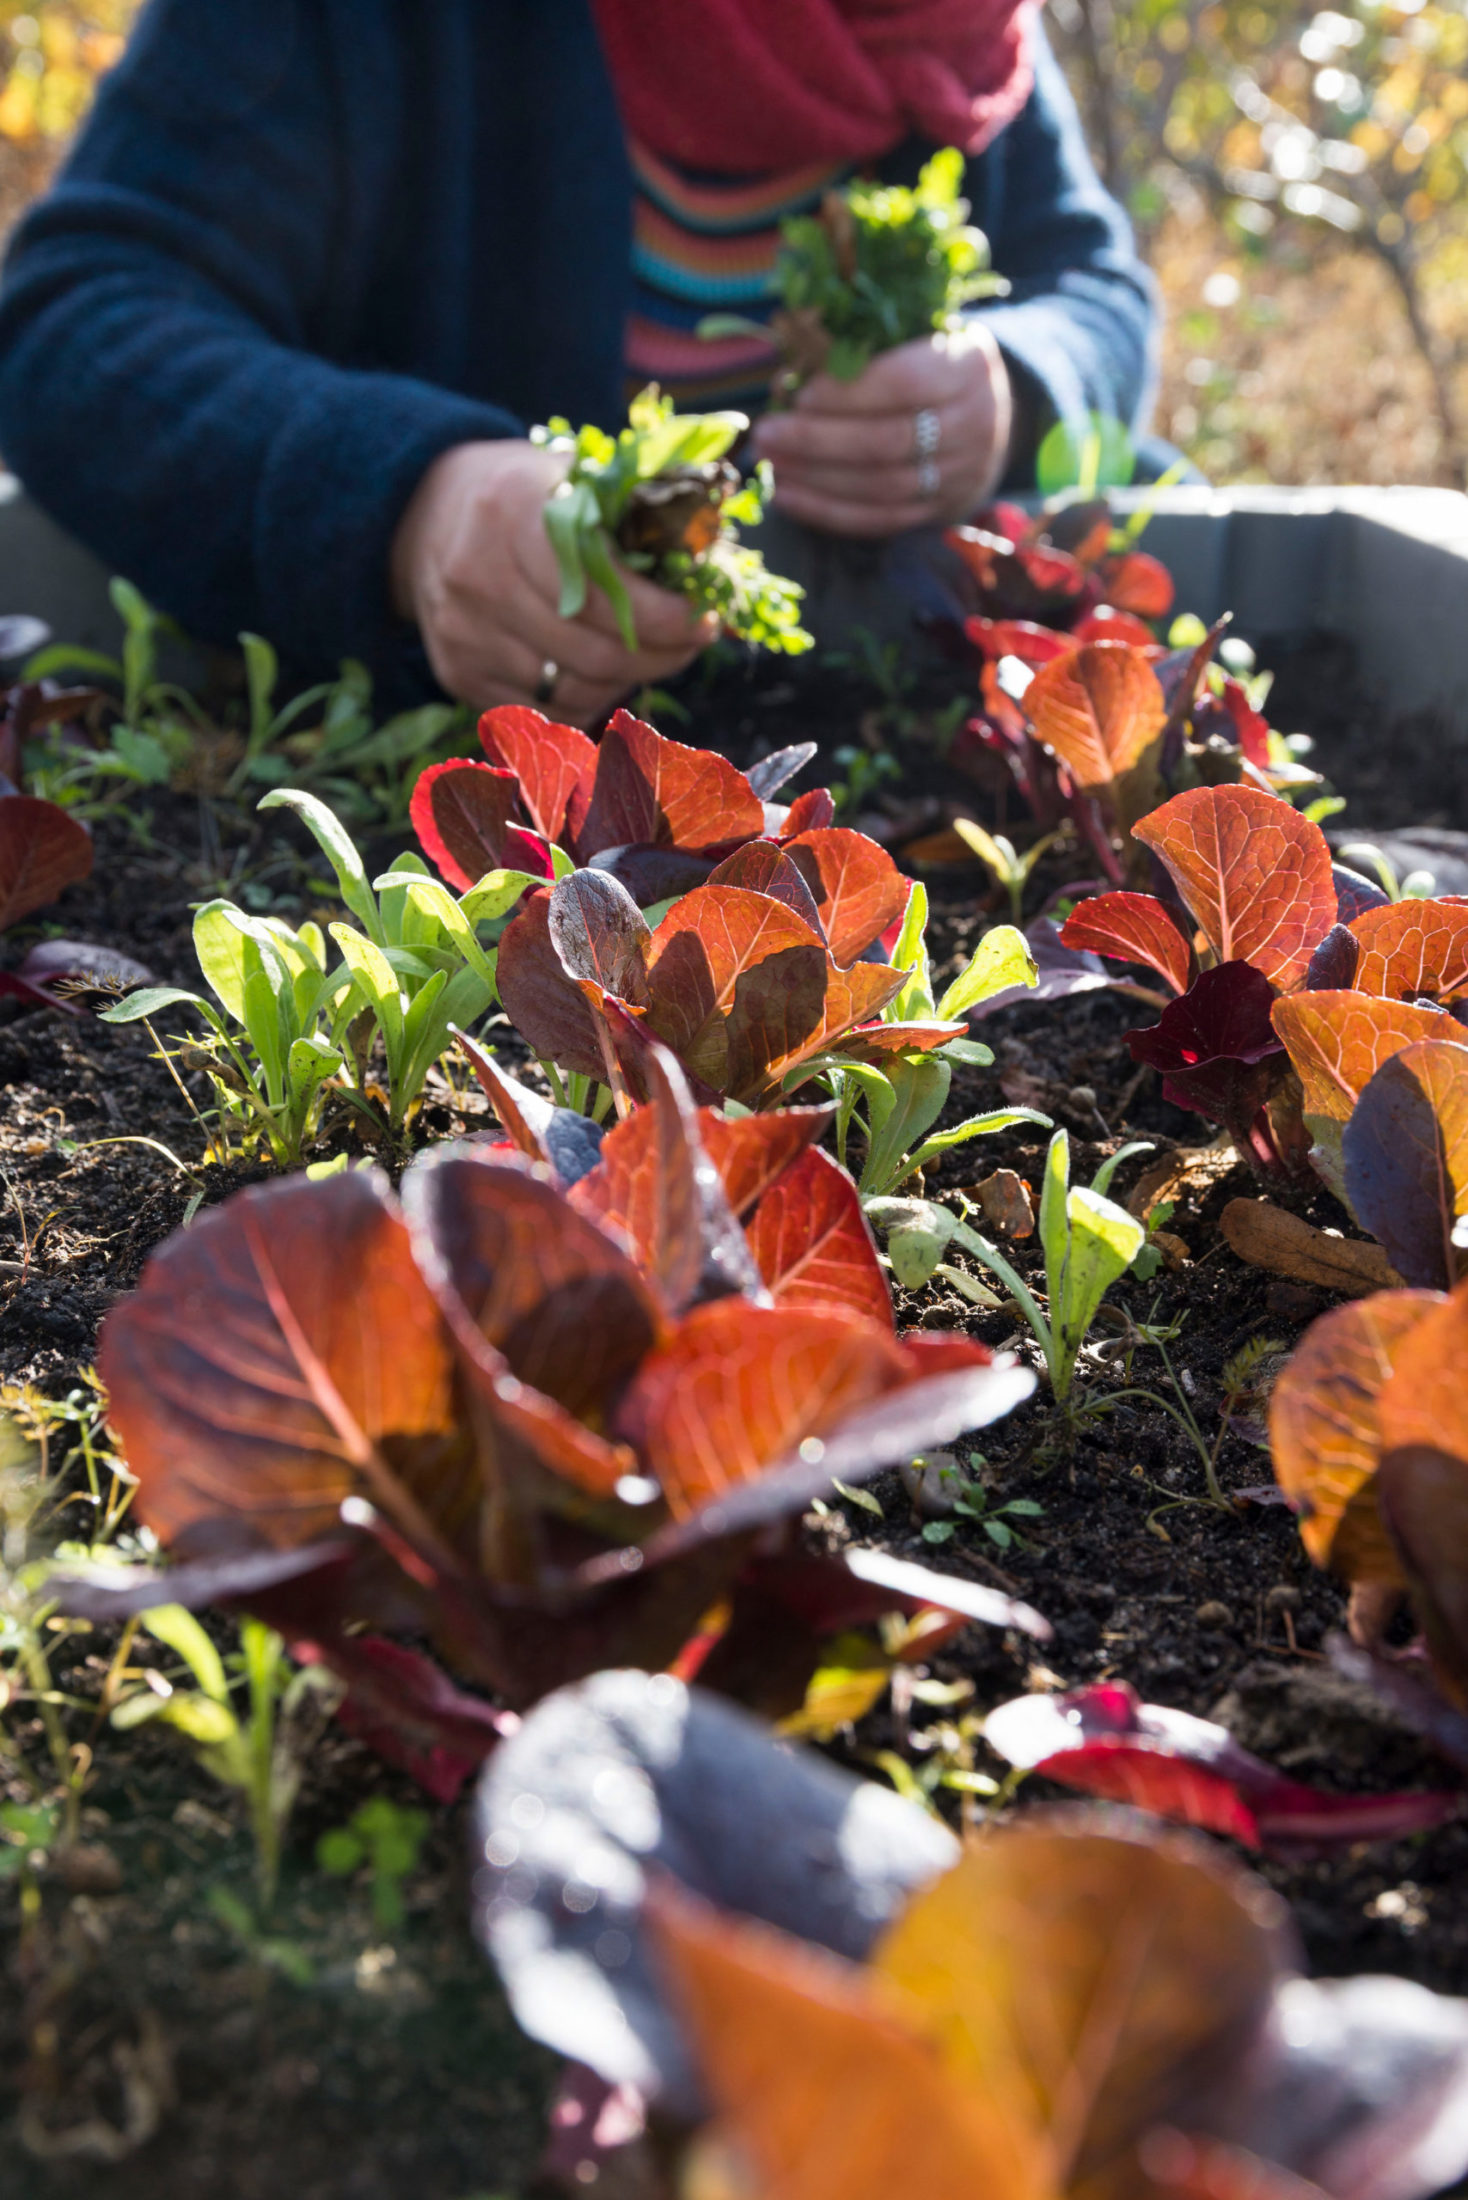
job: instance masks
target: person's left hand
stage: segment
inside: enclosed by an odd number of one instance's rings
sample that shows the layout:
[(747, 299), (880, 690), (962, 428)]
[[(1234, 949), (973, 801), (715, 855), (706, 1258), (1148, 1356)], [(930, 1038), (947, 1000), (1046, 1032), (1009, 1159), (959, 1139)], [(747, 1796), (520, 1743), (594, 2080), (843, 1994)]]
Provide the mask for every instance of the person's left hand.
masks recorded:
[(965, 519), (991, 495), (1006, 469), (1015, 403), (1002, 351), (979, 320), (953, 334), (921, 339), (880, 355), (856, 380), (844, 383), (820, 374), (803, 387), (790, 411), (769, 413), (755, 427), (755, 451), (774, 465), (776, 507), (822, 533), (883, 538), (923, 525), (947, 525)]

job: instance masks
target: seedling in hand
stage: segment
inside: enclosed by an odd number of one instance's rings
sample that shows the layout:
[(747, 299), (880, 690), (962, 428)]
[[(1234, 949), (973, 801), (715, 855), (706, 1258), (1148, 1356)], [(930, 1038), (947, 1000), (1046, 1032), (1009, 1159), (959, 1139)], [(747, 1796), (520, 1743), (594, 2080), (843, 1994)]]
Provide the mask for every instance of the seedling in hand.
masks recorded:
[(735, 412), (680, 417), (654, 386), (633, 401), (627, 426), (615, 438), (589, 424), (576, 433), (563, 418), (533, 432), (532, 440), (569, 458), (568, 474), (546, 504), (545, 523), (561, 575), (560, 614), (578, 618), (594, 585), (610, 602), (627, 649), (638, 648), (633, 608), (624, 573), (634, 572), (687, 599), (698, 611), (716, 612), (727, 633), (785, 655), (810, 649), (813, 638), (798, 625), (803, 590), (766, 570), (761, 554), (739, 543), (738, 527), (759, 524), (770, 485), (767, 472), (743, 483), (727, 455), (749, 424), (747, 417)]

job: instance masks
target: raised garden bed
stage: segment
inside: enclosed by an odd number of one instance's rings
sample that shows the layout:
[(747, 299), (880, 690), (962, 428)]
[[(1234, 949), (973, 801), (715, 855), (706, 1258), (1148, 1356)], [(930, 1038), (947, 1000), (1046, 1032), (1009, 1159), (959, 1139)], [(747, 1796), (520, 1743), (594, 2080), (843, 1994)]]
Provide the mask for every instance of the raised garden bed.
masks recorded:
[[(1296, 1153), (1265, 1187), (1272, 1210), (1326, 1234), (1262, 1267), (1240, 1258), (1224, 1212), (1262, 1187), (1217, 1124), (1176, 1103), (1125, 1035), (1158, 1019), (1158, 976), (1128, 957), (1125, 982), (1002, 1007), (972, 1026), (995, 1060), (957, 1057), (938, 1129), (999, 1109), (1032, 1115), (929, 1159), (920, 1196), (958, 1215), (953, 1195), (1007, 1171), (1040, 1202), (1052, 1122), (1067, 1130), (1075, 1185), (1138, 1140), (1108, 1191), (1154, 1223), (1154, 1256), (1112, 1282), (1079, 1366), (1086, 1413), (1068, 1426), (1040, 1392), (974, 1435), (952, 1429), (957, 1482), (926, 1489), (872, 1457), (837, 1488), (817, 1475), (794, 1513), (807, 1557), (873, 1550), (1035, 1607), (1054, 1632), (972, 1624), (868, 1691), (852, 1645), (822, 1655), (854, 1691), (842, 1720), (808, 1696), (806, 1724), (837, 1760), (971, 1825), (1015, 1807), (980, 1723), (1006, 1700), (1124, 1680), (1148, 1703), (1211, 1718), (1280, 1772), (1346, 1799), (1455, 1788), (1462, 1774), (1327, 1649), (1346, 1622), (1347, 1584), (1316, 1565), (1273, 1484), (1266, 1431), (1270, 1385), (1316, 1319), (1340, 1303), (1329, 1261), (1381, 1280), (1386, 1256)], [(129, 1634), (119, 1683), (123, 1621), (59, 1617), (40, 1633), (54, 1704), (13, 1646), (5, 1767), (7, 2156), (17, 2194), (378, 2200), (531, 2193), (557, 2064), (518, 2030), (467, 1925), (472, 1891), (468, 1797), (437, 1803), (316, 1702), (295, 1703), (302, 1779), (268, 1916), (243, 1803), (162, 1723), (109, 1724), (119, 1696), (190, 1686), (175, 1644)], [(268, 1147), (207, 1113), (220, 1097), (201, 1056), (160, 1062), (153, 1033), (181, 1028), (177, 1006), (133, 1025), (100, 1022), (98, 994), (1, 1004), (0, 1373), (12, 1413), (5, 1612), (23, 1631), (27, 1559), (98, 1527), (92, 1489), (114, 1495), (90, 1372), (101, 1318), (127, 1306), (151, 1254), (187, 1224), (207, 1246), (213, 1210), (281, 1177)], [(1418, 628), (1380, 590), (1420, 553), (1397, 545), (1380, 566), (1376, 509), (1218, 511), (1172, 491), (1148, 543), (1185, 574), (1182, 602), (1211, 618), (1232, 602), (1279, 678), (1269, 719), (1318, 741), (1311, 761), (1350, 806), (1331, 828), (1468, 827), (1450, 743), (1463, 700), (1432, 623), (1463, 571), (1453, 517), (1414, 583)], [(690, 676), (662, 730), (753, 771), (786, 745), (817, 740), (821, 751), (773, 801), (840, 781), (844, 826), (871, 830), (927, 885), (932, 984), (908, 1020), (932, 1025), (983, 938), (1015, 913), (1010, 893), (951, 841), (955, 814), (1028, 845), (1036, 838), (1003, 760), (957, 735), (979, 698), (980, 658), (917, 674), (869, 646), (845, 664), (708, 668)], [(193, 912), (219, 894), (290, 927), (344, 916), (324, 855), (292, 813), (235, 793), (243, 740), (203, 735), (158, 785), (94, 790), (95, 869), (6, 939), (7, 964), (55, 928), (145, 965), (153, 984), (201, 991)], [(1454, 1996), (1468, 1991), (1465, 1823), (1450, 1804), (1428, 1831), (1249, 1859), (1286, 1901), (1315, 1974), (1392, 1973)], [(377, 1159), (400, 1182), (410, 1151), (505, 1130), (462, 1056), (446, 1046), (405, 1129), (364, 1030), (357, 1105), (307, 1116), (295, 1162)], [(955, 1243), (929, 1281), (896, 1293), (896, 1327), (959, 1336), (1041, 1367), (1012, 1295)], [(1074, 809), (1075, 773), (1058, 837), (1022, 887), (1022, 917), (1108, 886)], [(179, 1467), (137, 1397), (119, 1414), (161, 1540), (198, 1507), (158, 1496)], [(355, 829), (371, 882), (419, 842), (382, 783)], [(42, 1434), (72, 1504), (27, 1542), (24, 1433)], [(626, 1096), (654, 1109), (662, 1086), (615, 1016), (617, 997), (658, 1016), (623, 980), (607, 1025)], [(477, 878), (452, 814), (415, 808), (421, 841), (454, 887)], [(691, 1041), (682, 1056), (696, 1095), (769, 1108), (779, 1078), (719, 1079)], [(498, 1062), (543, 1101), (548, 1041), (493, 1027)], [(386, 1802), (405, 1868), (339, 1842), (365, 1805)], [(110, 642), (58, 583), (27, 604), (94, 648)], [(1046, 1294), (1039, 1233), (999, 1243), (1020, 1284)], [(770, 1711), (801, 1663), (791, 1664), (732, 1690)], [(484, 1703), (534, 1700), (537, 1684), (497, 1691), (437, 1643)], [(1403, 711), (1387, 770), (1372, 698), (1384, 690)], [(701, 863), (761, 831), (756, 818), (692, 844)], [(207, 1635), (232, 1653), (240, 1623), (204, 1600)], [(555, 840), (562, 825), (522, 798), (520, 833)], [(500, 944), (500, 997), (523, 1026), (509, 979), (515, 955)], [(1033, 1775), (1017, 1809), (1065, 1791)], [(68, 1820), (59, 1773), (67, 1748), (76, 1804)], [(401, 1632), (420, 1647), (434, 1634), (420, 1611)], [(128, 1358), (114, 1342), (106, 1369), (119, 1393)], [(1264, 988), (1295, 996), (1303, 965)], [(141, 1389), (169, 1373), (139, 1359)]]

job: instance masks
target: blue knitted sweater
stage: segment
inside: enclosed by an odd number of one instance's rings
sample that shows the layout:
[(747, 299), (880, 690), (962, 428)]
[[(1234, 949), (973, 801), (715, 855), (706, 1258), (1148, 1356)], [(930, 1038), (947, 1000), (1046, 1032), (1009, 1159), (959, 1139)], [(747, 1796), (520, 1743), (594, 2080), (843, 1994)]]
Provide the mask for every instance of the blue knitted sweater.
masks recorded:
[[(109, 78), (63, 175), (15, 236), (0, 297), (0, 449), (41, 505), (201, 638), (228, 641), (244, 627), (264, 632), (303, 670), (358, 655), (400, 696), (423, 679), (421, 652), (389, 604), (389, 548), (400, 516), (428, 464), (457, 441), (515, 434), (554, 413), (613, 424), (623, 416), (623, 328), (631, 288), (630, 167), (588, 0), (150, 0), (124, 60)], [(1011, 295), (983, 309), (998, 340), (1056, 417), (1091, 409), (1136, 422), (1149, 402), (1155, 305), (1123, 215), (1098, 183), (1056, 61), (1042, 47), (1032, 101), (970, 170), (969, 193)], [(894, 175), (923, 157), (916, 145), (894, 157)]]

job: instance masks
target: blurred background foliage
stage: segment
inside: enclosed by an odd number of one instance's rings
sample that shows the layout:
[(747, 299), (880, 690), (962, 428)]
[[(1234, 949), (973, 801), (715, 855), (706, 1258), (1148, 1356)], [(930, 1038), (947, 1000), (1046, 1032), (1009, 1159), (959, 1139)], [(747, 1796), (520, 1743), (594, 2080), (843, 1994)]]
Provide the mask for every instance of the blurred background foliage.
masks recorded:
[[(1169, 307), (1158, 423), (1216, 480), (1468, 482), (1468, 0), (1344, 0), (1340, 12), (1284, 0), (1048, 0), (1048, 22), (1076, 87), (1099, 166), (1130, 208)], [(139, 0), (0, 0), (0, 224), (8, 225), (42, 185), (85, 108), (96, 76), (118, 57)]]

